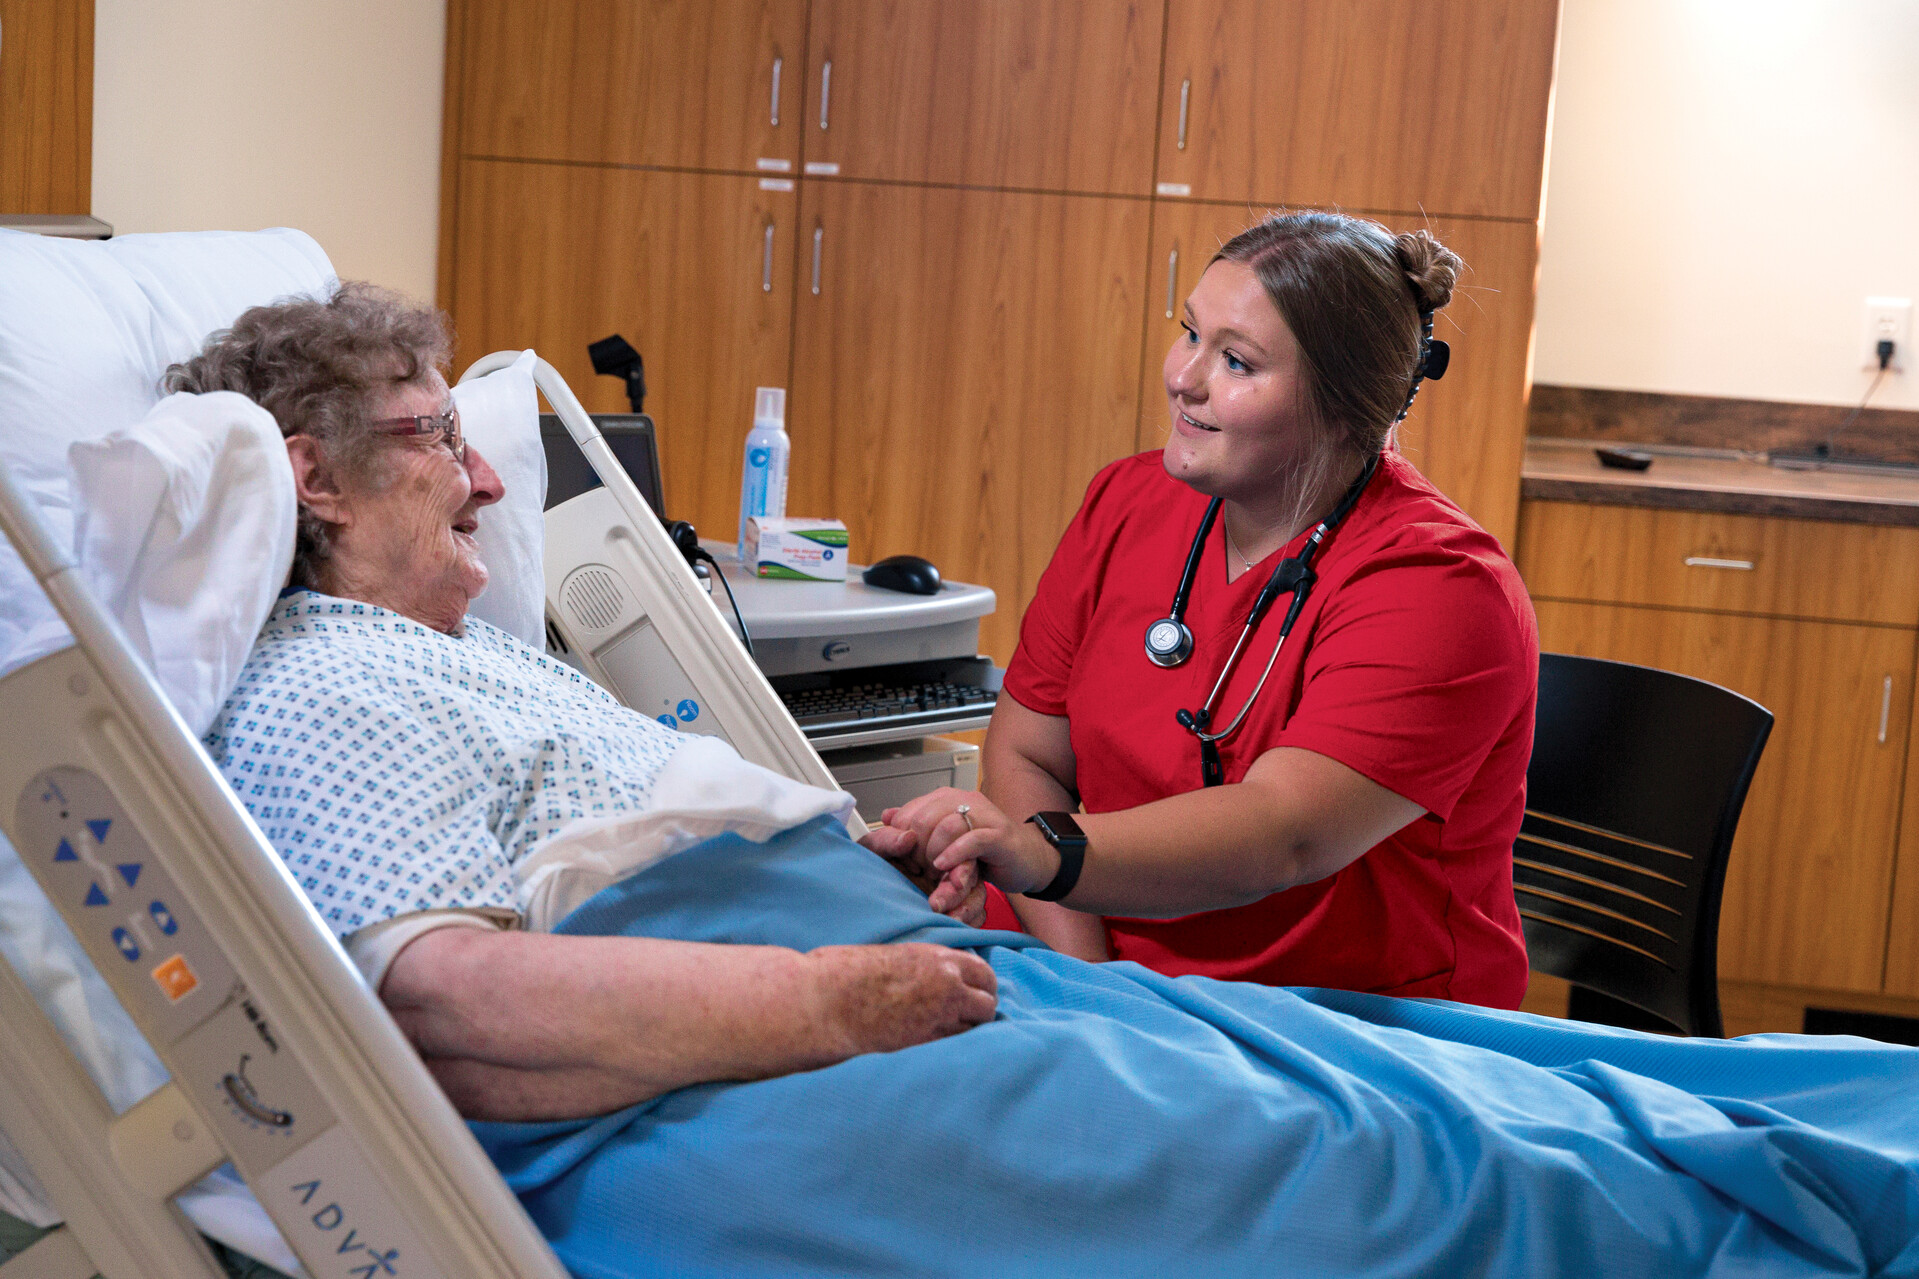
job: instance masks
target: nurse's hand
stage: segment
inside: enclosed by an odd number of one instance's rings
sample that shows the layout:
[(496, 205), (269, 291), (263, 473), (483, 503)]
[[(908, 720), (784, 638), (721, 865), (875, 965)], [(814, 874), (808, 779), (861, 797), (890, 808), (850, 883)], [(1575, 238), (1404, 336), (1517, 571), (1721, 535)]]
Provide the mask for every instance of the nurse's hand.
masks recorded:
[(976, 864), (980, 877), (1011, 894), (1045, 887), (1059, 871), (1059, 855), (1032, 824), (1013, 821), (981, 793), (942, 788), (887, 813), (884, 818), (890, 827), (911, 831), (931, 872), (948, 876)]
[[(932, 868), (921, 843), (910, 830), (883, 824), (872, 828), (858, 842), (890, 862), (927, 896), (930, 908), (973, 927), (982, 927), (986, 914), (986, 891), (975, 864), (967, 863), (945, 874)], [(897, 810), (888, 809), (881, 819), (885, 823)]]

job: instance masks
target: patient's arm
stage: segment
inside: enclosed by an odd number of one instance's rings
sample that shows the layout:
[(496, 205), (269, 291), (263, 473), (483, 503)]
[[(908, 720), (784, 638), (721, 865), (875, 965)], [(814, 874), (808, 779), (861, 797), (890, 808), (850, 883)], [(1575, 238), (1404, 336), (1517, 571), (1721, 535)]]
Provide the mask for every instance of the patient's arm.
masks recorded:
[(827, 947), (805, 954), (784, 948), (445, 928), (424, 934), (399, 953), (381, 986), (380, 996), (463, 1115), (471, 1118), (530, 1121), (599, 1115), (699, 1081), (758, 1079), (826, 1066), (861, 1053), (890, 1051), (963, 1031), (994, 1016), (997, 988), (991, 967), (970, 952), (923, 944)]

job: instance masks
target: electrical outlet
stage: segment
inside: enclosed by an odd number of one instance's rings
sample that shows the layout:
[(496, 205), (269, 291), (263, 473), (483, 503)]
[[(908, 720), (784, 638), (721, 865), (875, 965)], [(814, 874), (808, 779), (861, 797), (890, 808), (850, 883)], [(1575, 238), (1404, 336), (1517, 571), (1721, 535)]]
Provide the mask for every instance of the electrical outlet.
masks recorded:
[(1911, 326), (1913, 303), (1912, 298), (1868, 297), (1864, 301), (1863, 368), (1876, 371), (1880, 367), (1876, 344), (1882, 340), (1892, 340), (1895, 344), (1894, 355), (1888, 369), (1893, 372), (1903, 372), (1907, 365), (1911, 350)]

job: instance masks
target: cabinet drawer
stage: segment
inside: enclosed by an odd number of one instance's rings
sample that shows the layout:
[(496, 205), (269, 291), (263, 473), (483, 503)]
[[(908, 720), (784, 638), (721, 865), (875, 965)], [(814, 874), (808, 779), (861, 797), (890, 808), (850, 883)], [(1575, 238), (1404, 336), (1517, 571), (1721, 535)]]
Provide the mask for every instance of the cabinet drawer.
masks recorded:
[(1911, 626), (1919, 623), (1919, 529), (1795, 519), (1559, 502), (1528, 501), (1521, 511), (1518, 563), (1530, 593), (1539, 598), (1595, 601)]

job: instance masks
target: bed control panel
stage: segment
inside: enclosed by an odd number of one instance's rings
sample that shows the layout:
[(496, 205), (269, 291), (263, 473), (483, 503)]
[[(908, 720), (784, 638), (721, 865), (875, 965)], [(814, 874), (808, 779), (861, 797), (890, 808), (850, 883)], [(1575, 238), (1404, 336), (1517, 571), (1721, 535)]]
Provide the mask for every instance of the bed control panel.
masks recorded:
[[(176, 886), (153, 857), (139, 830), (97, 774), (75, 767), (55, 767), (36, 775), (21, 795), (16, 814), (20, 856), (28, 861), (92, 960), (124, 999), (136, 1004), (151, 1032), (169, 1044), (178, 1040), (225, 1004), (236, 988), (235, 973), (212, 938), (195, 925)], [(138, 981), (115, 981), (116, 974), (135, 973)]]
[(393, 1276), (433, 1279), (441, 1273), (393, 1204), (369, 1185), (364, 1156), (232, 966), (222, 948), (155, 857), (142, 831), (100, 775), (85, 768), (63, 764), (35, 774), (18, 795), (12, 841), (95, 965), (137, 1022), (312, 1274), (322, 1279)]

